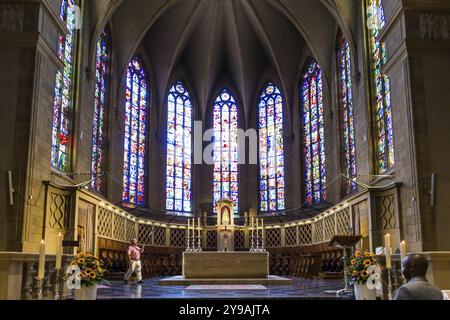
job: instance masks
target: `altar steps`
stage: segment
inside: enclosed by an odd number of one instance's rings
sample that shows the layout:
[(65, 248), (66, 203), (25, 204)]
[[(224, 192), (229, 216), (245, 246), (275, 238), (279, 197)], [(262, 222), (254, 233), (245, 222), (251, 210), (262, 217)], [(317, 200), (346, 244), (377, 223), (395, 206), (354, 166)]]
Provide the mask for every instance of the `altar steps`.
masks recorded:
[(319, 272), (319, 274), (318, 275), (313, 277), (315, 279), (341, 279), (344, 277), (344, 273), (342, 272)]
[(159, 285), (164, 286), (179, 286), (202, 285), (293, 285), (293, 280), (288, 278), (284, 278), (276, 276), (268, 276), (267, 278), (255, 279), (187, 279), (182, 276), (177, 276), (160, 280), (159, 281)]

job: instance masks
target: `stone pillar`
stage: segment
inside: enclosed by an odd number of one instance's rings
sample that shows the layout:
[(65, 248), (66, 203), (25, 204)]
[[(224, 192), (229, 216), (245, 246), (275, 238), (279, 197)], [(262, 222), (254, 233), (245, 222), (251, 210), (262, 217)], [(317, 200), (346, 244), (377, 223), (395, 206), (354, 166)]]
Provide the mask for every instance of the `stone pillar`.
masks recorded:
[[(450, 149), (441, 147), (447, 143), (450, 136), (450, 128), (447, 123), (450, 116), (450, 109), (442, 107), (450, 104), (450, 93), (448, 86), (450, 67), (450, 4), (447, 0), (426, 1), (405, 0), (401, 2), (395, 1), (384, 1), (387, 23), (381, 34), (382, 41), (386, 43), (388, 59), (383, 72), (390, 76), (396, 153), (396, 180), (404, 184), (399, 193), (402, 211), (401, 222), (401, 237), (407, 241), (411, 251), (423, 251), (450, 250), (450, 217), (446, 213), (450, 203), (450, 199), (446, 196), (450, 191), (450, 174), (447, 161), (450, 156)], [(430, 196), (432, 172), (437, 174), (437, 183), (435, 189), (436, 198), (432, 200)]]

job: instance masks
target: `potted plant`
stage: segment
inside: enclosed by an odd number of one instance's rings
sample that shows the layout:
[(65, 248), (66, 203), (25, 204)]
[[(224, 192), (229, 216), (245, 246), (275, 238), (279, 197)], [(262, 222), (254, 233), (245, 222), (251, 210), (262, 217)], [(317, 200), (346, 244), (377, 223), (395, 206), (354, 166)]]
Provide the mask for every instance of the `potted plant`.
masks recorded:
[(354, 255), (350, 259), (350, 263), (347, 277), (349, 285), (354, 285), (355, 299), (358, 300), (376, 300), (376, 289), (380, 286), (381, 270), (376, 261), (374, 253), (367, 251), (356, 251)]
[(75, 289), (74, 294), (75, 300), (96, 300), (97, 294), (97, 286), (103, 282), (104, 270), (102, 261), (97, 257), (91, 254), (83, 253), (79, 253), (71, 263), (66, 273), (65, 278), (68, 285), (72, 283), (72, 287), (68, 289)]

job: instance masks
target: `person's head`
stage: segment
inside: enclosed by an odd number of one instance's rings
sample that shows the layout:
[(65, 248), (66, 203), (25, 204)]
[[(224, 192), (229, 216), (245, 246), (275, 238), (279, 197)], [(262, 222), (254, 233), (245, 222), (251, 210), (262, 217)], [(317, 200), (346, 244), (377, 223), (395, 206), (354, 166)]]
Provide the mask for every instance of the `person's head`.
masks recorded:
[(428, 262), (425, 256), (421, 254), (411, 254), (404, 258), (402, 262), (403, 266), (403, 274), (406, 280), (408, 281), (416, 277), (425, 277), (428, 267)]
[(131, 241), (131, 245), (135, 246), (136, 244), (137, 246), (137, 239), (132, 239)]

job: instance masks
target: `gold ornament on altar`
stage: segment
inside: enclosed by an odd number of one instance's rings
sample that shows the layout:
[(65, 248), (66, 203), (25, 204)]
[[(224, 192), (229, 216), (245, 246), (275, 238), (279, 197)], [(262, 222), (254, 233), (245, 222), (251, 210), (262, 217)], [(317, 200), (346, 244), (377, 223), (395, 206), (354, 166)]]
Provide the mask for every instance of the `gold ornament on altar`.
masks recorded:
[(217, 202), (216, 206), (217, 212), (217, 223), (218, 245), (218, 251), (223, 252), (234, 252), (234, 230), (235, 226), (234, 219), (234, 210), (236, 203), (228, 199), (222, 199)]
[(236, 203), (228, 199), (222, 199), (217, 202), (216, 206), (218, 214), (217, 216), (218, 222), (217, 221), (218, 226), (223, 226), (225, 227), (230, 226), (234, 226), (234, 210)]

